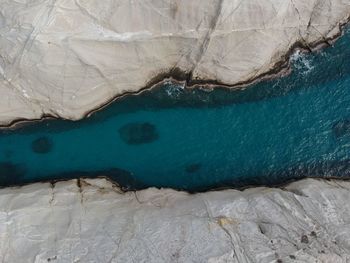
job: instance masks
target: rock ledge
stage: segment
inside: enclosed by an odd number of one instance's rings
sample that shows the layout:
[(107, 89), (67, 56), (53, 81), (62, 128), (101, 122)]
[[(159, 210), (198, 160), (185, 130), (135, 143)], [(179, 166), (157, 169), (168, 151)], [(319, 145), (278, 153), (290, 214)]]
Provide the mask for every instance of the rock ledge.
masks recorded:
[(5, 262), (174, 262), (348, 262), (350, 258), (350, 181), (308, 179), (289, 184), (284, 189), (270, 188), (253, 188), (242, 191), (234, 190), (216, 191), (192, 195), (182, 192), (165, 189), (160, 190), (151, 188), (143, 191), (122, 193), (119, 188), (105, 179), (86, 179), (60, 182), (53, 185), (48, 183), (39, 183), (17, 188), (0, 189), (0, 259)]

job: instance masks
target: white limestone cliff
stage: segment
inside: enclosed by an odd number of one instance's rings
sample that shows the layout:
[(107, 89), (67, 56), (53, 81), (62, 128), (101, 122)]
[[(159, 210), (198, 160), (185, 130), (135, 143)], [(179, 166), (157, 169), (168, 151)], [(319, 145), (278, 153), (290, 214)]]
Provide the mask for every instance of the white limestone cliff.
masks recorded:
[(0, 189), (0, 262), (7, 262), (161, 262), (350, 262), (350, 202), (350, 182), (333, 180), (329, 181), (309, 179), (293, 183), (282, 189), (272, 188), (256, 188), (243, 191), (234, 190), (216, 191), (192, 195), (172, 190), (164, 190), (150, 189), (137, 192), (122, 193), (115, 185), (104, 179), (86, 179), (79, 182), (73, 180), (54, 184), (41, 183), (15, 188)]
[(297, 42), (311, 46), (318, 42), (335, 37), (340, 31), (339, 25), (347, 20), (350, 13), (350, 0), (209, 0), (102, 0), (0, 0), (0, 124), (5, 125), (22, 118), (33, 119), (48, 115), (72, 119), (82, 118), (85, 114), (119, 95), (129, 92), (136, 92), (147, 86), (152, 78), (177, 68), (192, 75), (192, 79), (212, 80), (231, 85), (252, 80), (272, 70), (279, 62), (283, 61), (290, 48)]

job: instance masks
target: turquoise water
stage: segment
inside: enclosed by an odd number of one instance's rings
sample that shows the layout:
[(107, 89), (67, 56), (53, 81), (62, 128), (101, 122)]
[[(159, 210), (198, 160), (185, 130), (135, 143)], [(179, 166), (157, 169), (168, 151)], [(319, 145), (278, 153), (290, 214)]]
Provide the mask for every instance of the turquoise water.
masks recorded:
[(197, 191), (224, 186), (242, 187), (251, 184), (275, 184), (306, 176), (330, 176), (349, 177), (350, 170), (350, 31), (346, 33), (334, 46), (317, 53), (306, 55), (293, 55), (293, 73), (287, 77), (262, 82), (242, 91), (230, 91), (221, 87), (211, 92), (203, 90), (185, 90), (180, 84), (169, 83), (138, 96), (130, 96), (119, 100), (90, 118), (77, 122), (53, 120), (33, 124), (11, 131), (2, 131), (0, 135), (0, 185), (7, 186), (45, 180), (51, 180), (102, 175), (110, 176), (126, 189), (144, 188), (149, 186), (164, 187)]

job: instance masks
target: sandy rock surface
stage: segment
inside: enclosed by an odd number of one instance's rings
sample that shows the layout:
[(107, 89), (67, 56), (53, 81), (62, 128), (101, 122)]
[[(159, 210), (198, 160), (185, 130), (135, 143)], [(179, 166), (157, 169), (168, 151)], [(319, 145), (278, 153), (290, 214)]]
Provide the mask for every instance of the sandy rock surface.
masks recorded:
[(350, 0), (245, 0), (190, 0), (103, 0), (23, 0), (19, 1), (0, 0), (0, 125), (5, 125), (19, 118), (33, 119), (48, 115), (72, 119), (82, 118), (87, 112), (102, 105), (116, 96), (129, 92), (136, 92), (147, 86), (150, 80), (162, 73), (168, 73), (176, 68), (191, 74), (193, 79), (208, 79), (231, 85), (251, 80), (271, 70), (278, 61), (285, 60), (285, 55), (296, 42), (311, 44), (333, 37), (339, 33), (339, 24), (346, 21), (350, 13)]
[(0, 189), (0, 262), (192, 262), (350, 262), (350, 182), (307, 179), (286, 186), (283, 190), (275, 188), (254, 188), (243, 191), (233, 190), (217, 191), (192, 195), (182, 192), (152, 189), (136, 192), (121, 193), (117, 187), (105, 179), (73, 180), (54, 184), (44, 183), (34, 184), (18, 188)]

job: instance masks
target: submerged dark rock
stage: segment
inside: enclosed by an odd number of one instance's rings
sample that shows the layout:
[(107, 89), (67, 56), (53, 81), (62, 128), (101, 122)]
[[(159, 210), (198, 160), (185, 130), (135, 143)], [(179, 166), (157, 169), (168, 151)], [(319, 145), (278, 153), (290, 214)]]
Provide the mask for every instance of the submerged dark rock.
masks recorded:
[(345, 136), (350, 134), (350, 119), (347, 119), (336, 122), (333, 126), (332, 129), (332, 130), (334, 134), (337, 138)]
[(51, 151), (53, 147), (53, 143), (49, 137), (44, 136), (39, 138), (38, 138), (33, 141), (31, 147), (33, 152), (40, 154), (45, 154)]
[(0, 162), (0, 186), (5, 186), (16, 185), (21, 184), (21, 180), (25, 173), (25, 170), (23, 166), (14, 164), (15, 163), (9, 162)]
[(150, 143), (158, 139), (159, 137), (155, 124), (154, 126), (153, 124), (146, 122), (142, 123), (130, 123), (125, 125), (119, 129), (119, 133), (122, 140), (126, 143), (132, 145), (136, 145), (141, 144)]
[(199, 163), (193, 163), (195, 164), (191, 164), (186, 167), (185, 170), (188, 173), (194, 173), (200, 170), (201, 166), (201, 164)]
[(13, 153), (13, 151), (9, 150), (5, 150), (4, 152), (4, 156), (6, 159), (10, 159), (12, 157)]

